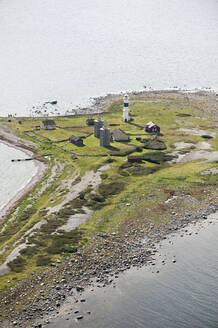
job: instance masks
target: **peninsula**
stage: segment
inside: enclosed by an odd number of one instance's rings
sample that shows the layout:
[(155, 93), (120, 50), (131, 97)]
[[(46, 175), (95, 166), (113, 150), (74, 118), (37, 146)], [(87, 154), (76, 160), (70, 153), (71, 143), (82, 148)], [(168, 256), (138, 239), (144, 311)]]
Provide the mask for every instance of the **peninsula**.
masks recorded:
[[(0, 228), (0, 319), (1, 327), (42, 327), (60, 307), (68, 295), (76, 295), (86, 287), (97, 283), (100, 288), (112, 283), (115, 276), (133, 266), (151, 265), (155, 242), (162, 240), (170, 232), (177, 231), (191, 222), (201, 220), (218, 210), (218, 163), (218, 103), (216, 94), (212, 92), (202, 92), (191, 93), (175, 91), (129, 93), (129, 120), (123, 120), (123, 99), (122, 95), (108, 96), (100, 101), (101, 117), (96, 113), (92, 114), (41, 118), (37, 117), (9, 118), (0, 118), (0, 136), (1, 140), (29, 150), (33, 159), (40, 162), (43, 168), (38, 181), (31, 186), (11, 208), (2, 221)], [(100, 135), (96, 137), (94, 120), (105, 122), (100, 128), (109, 131), (111, 138), (100, 142)], [(14, 161), (14, 166), (19, 165), (19, 161)]]

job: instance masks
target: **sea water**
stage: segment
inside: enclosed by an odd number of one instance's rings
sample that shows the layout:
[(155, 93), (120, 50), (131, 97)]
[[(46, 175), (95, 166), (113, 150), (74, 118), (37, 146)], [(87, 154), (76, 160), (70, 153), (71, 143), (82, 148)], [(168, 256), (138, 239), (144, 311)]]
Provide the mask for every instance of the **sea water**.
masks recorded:
[(22, 151), (8, 146), (4, 144), (0, 143), (0, 174), (1, 172), (0, 179), (0, 217), (1, 219), (2, 212), (5, 206), (11, 201), (17, 198), (17, 193), (27, 186), (31, 179), (37, 172), (37, 167), (35, 161), (28, 161), (12, 162), (11, 159), (22, 159), (31, 157), (30, 155), (25, 153)]
[(135, 90), (146, 88), (164, 89), (176, 87), (193, 89), (209, 87), (218, 90), (217, 60), (218, 56), (218, 21), (217, 17), (218, 7), (218, 2), (214, 0), (207, 1), (203, 0), (114, 0), (107, 1), (97, 0), (88, 1), (84, 0), (21, 0), (17, 1), (7, 0), (0, 0), (0, 38), (1, 42), (0, 61), (1, 72), (0, 77), (0, 116), (12, 113), (29, 115), (32, 106), (43, 104), (45, 101), (58, 100), (57, 110), (62, 113), (77, 106), (86, 104), (90, 98), (112, 92)]
[[(29, 115), (29, 110), (35, 105), (50, 100), (58, 100), (58, 110), (63, 111), (88, 102), (89, 98), (112, 92), (156, 88), (209, 88), (218, 89), (217, 61), (218, 55), (218, 22), (217, 18), (218, 4), (216, 0), (205, 1), (201, 0), (112, 0), (108, 1), (96, 0), (91, 1), (83, 0), (22, 0), (16, 1), (0, 0), (0, 37), (1, 41), (0, 62), (1, 71), (0, 80), (0, 116), (14, 113), (18, 115)], [(214, 328), (218, 326), (218, 275), (217, 241), (218, 225), (212, 225), (197, 235), (181, 239), (173, 251), (177, 256), (177, 264), (170, 262), (157, 273), (144, 269), (139, 270), (133, 269), (119, 278), (116, 289), (112, 287), (97, 290), (92, 295), (86, 294), (87, 302), (80, 312), (91, 310), (91, 315), (79, 323), (80, 327), (110, 328), (179, 327)], [(0, 208), (9, 201), (19, 189), (26, 185), (36, 169), (33, 162), (10, 163), (11, 157), (22, 157), (21, 152), (0, 144), (0, 176)], [(53, 323), (48, 327), (78, 327), (78, 323), (73, 316), (69, 321), (62, 319)]]
[[(145, 267), (140, 269), (132, 268), (115, 279), (117, 287), (95, 288), (92, 292), (89, 288), (82, 296), (78, 294), (67, 300), (63, 309), (63, 314), (49, 324), (47, 328), (72, 328), (76, 327), (87, 328), (176, 328), (218, 328), (218, 243), (217, 239), (218, 231), (218, 211), (212, 220), (208, 219), (203, 226), (190, 226), (187, 233), (183, 233), (170, 236), (159, 245), (156, 257), (156, 265)], [(86, 298), (86, 303), (75, 303), (75, 299)], [(78, 315), (84, 316), (82, 320), (77, 320)], [(78, 310), (78, 314), (73, 313)]]

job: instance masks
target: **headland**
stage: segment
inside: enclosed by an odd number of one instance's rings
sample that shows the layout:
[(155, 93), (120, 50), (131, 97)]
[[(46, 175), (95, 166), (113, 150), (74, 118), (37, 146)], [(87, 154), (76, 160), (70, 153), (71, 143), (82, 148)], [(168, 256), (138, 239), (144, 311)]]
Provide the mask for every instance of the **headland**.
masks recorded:
[[(93, 126), (86, 125), (86, 119), (97, 118), (97, 114), (78, 115), (52, 118), (55, 122), (55, 129), (49, 130), (41, 128), (41, 122), (46, 118), (22, 118), (20, 123), (15, 119), (2, 118), (0, 123), (2, 127), (19, 138), (20, 143), (42, 158), (48, 168), (47, 173), (37, 185), (23, 197), (4, 222), (0, 234), (0, 260), (2, 265), (7, 264), (9, 272), (0, 277), (1, 303), (2, 312), (0, 318), (3, 328), (17, 325), (21, 327), (39, 326), (50, 320), (49, 316), (56, 312), (68, 295), (75, 295), (86, 287), (97, 283), (101, 287), (112, 283), (115, 276), (133, 266), (140, 266), (152, 263), (152, 255), (155, 249), (155, 243), (163, 239), (172, 231), (178, 231), (191, 222), (202, 220), (218, 209), (217, 196), (218, 126), (216, 93), (202, 92), (193, 93), (181, 92), (158, 91), (134, 93), (129, 95), (130, 122), (122, 122), (123, 99), (121, 95), (110, 95), (97, 101), (98, 107), (102, 112), (101, 119), (107, 122), (109, 130), (120, 129), (130, 137), (128, 141), (112, 141), (109, 147), (102, 147), (93, 133)], [(144, 126), (151, 120), (160, 127), (160, 135), (146, 133)], [(82, 139), (84, 145), (76, 145), (68, 140), (73, 135)]]

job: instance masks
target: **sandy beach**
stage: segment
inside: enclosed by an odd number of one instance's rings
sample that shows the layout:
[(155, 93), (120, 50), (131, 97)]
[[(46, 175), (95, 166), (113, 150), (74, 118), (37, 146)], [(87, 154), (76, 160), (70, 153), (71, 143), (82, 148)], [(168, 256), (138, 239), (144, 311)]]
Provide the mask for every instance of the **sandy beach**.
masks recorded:
[(29, 157), (34, 158), (34, 163), (37, 167), (37, 173), (27, 182), (26, 186), (17, 191), (17, 192), (10, 201), (6, 204), (4, 206), (0, 211), (0, 223), (2, 223), (8, 216), (11, 213), (27, 194), (31, 192), (34, 188), (48, 172), (48, 166), (45, 160), (38, 155), (37, 153), (32, 150), (28, 143), (24, 143), (20, 138), (14, 136), (13, 132), (9, 130), (0, 123), (0, 132), (1, 136), (0, 138), (0, 142), (8, 146), (20, 150), (24, 153)]

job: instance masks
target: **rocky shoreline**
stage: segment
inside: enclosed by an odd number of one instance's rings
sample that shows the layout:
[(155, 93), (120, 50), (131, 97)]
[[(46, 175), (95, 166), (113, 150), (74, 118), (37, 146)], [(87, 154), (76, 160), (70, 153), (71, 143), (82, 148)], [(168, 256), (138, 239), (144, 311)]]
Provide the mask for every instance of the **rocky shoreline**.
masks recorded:
[[(204, 198), (200, 200), (194, 197), (189, 198), (191, 211), (180, 205), (187, 202), (187, 194), (182, 194), (178, 195), (177, 200), (181, 200), (179, 205), (171, 206), (171, 202), (165, 204), (164, 215), (168, 215), (170, 219), (170, 223), (161, 225), (158, 229), (152, 223), (146, 230), (140, 226), (139, 222), (126, 222), (118, 231), (109, 234), (103, 233), (93, 233), (91, 242), (75, 253), (66, 257), (62, 260), (51, 264), (51, 267), (42, 272), (34, 273), (28, 280), (19, 282), (16, 286), (12, 287), (0, 296), (0, 304), (1, 308), (0, 319), (1, 328), (19, 327), (24, 328), (36, 328), (45, 327), (59, 312), (65, 301), (68, 296), (73, 296), (76, 303), (83, 300), (82, 292), (86, 288), (92, 288), (96, 286), (100, 288), (112, 284), (116, 287), (116, 280), (120, 272), (124, 272), (132, 267), (141, 267), (145, 265), (155, 265), (154, 255), (157, 251), (157, 247), (158, 243), (169, 236), (173, 233), (178, 233), (182, 234), (181, 229), (185, 229), (189, 224), (193, 224), (206, 220), (209, 215), (218, 211), (218, 189), (215, 187), (209, 187), (199, 186), (199, 192), (204, 193)], [(216, 113), (216, 96), (212, 93), (208, 93), (201, 92), (195, 94), (189, 101), (193, 100), (197, 101), (204, 98), (208, 105), (201, 109), (206, 112)], [(132, 96), (141, 97), (157, 95), (157, 98), (162, 97), (185, 96), (176, 90), (169, 93), (161, 91), (144, 91), (136, 93), (132, 93)], [(106, 113), (110, 105), (120, 97), (121, 100), (121, 95), (110, 95), (96, 99), (96, 106)], [(22, 144), (23, 139), (16, 139), (13, 145), (27, 149), (32, 151), (30, 144)], [(3, 139), (11, 143), (10, 132), (6, 130)], [(0, 124), (0, 126), (1, 131), (5, 129)]]
[[(209, 201), (208, 206), (200, 202), (194, 211), (187, 212), (180, 216), (182, 209), (177, 213), (174, 213), (170, 223), (162, 226), (158, 229), (153, 231), (152, 226), (150, 232), (146, 234), (135, 227), (128, 226), (126, 230), (122, 233), (102, 234), (96, 234), (93, 238), (93, 242), (90, 249), (85, 248), (68, 257), (62, 262), (53, 263), (52, 268), (40, 273), (34, 273), (31, 279), (15, 287), (11, 288), (9, 293), (0, 299), (1, 308), (4, 309), (4, 316), (1, 321), (1, 327), (22, 327), (35, 328), (44, 327), (56, 316), (57, 316), (67, 297), (74, 296), (75, 303), (83, 301), (82, 293), (85, 288), (104, 287), (110, 284), (116, 285), (116, 278), (118, 278), (120, 272), (124, 272), (132, 267), (141, 267), (145, 265), (155, 265), (155, 261), (152, 256), (157, 252), (157, 247), (159, 242), (167, 238), (173, 233), (184, 233), (185, 229), (188, 225), (207, 220), (209, 215), (218, 211), (218, 204), (217, 200), (218, 190), (214, 189), (205, 195), (205, 202)], [(19, 312), (17, 312), (17, 305), (18, 301), (23, 304), (19, 304)], [(78, 320), (82, 319), (78, 314)]]
[[(203, 90), (198, 89), (194, 90), (173, 89), (171, 90), (168, 89), (164, 90), (145, 90), (138, 91), (133, 91), (127, 92), (130, 98), (130, 101), (135, 98), (138, 99), (146, 97), (147, 98), (156, 98), (165, 99), (170, 98), (177, 97), (177, 101), (180, 98), (186, 97), (187, 103), (195, 102), (202, 101), (206, 102), (204, 108), (201, 108), (197, 105), (193, 106), (198, 109), (211, 114), (215, 118), (217, 114), (218, 104), (217, 97), (217, 93), (213, 91)], [(88, 110), (88, 108), (79, 108), (82, 112), (88, 111), (88, 113), (98, 112), (96, 111), (108, 112), (110, 106), (115, 102), (123, 99), (125, 92), (121, 92), (119, 93), (110, 93), (105, 96), (100, 96), (93, 99), (93, 103)]]

